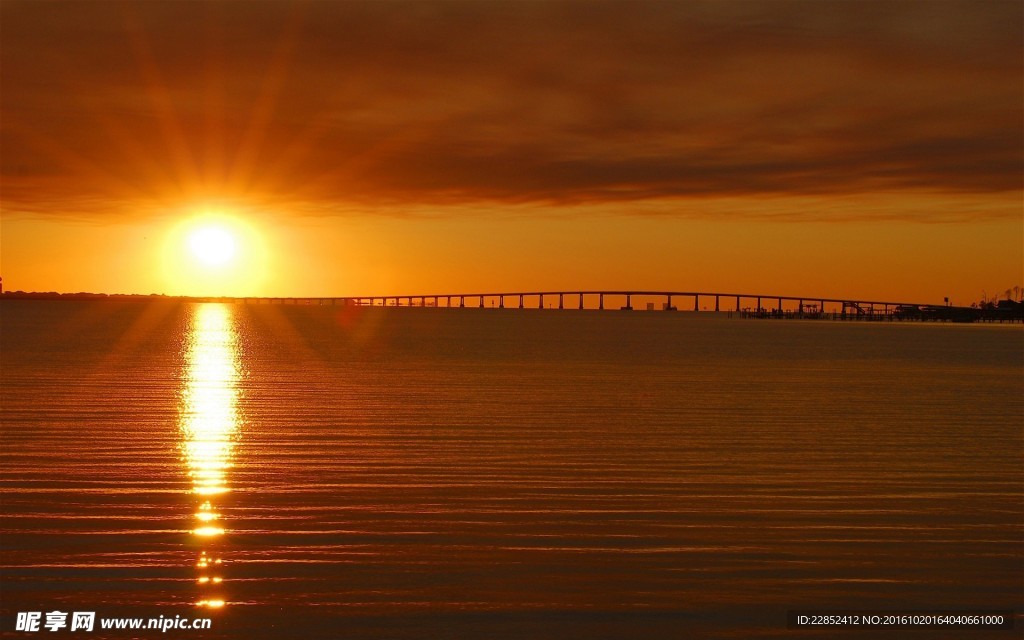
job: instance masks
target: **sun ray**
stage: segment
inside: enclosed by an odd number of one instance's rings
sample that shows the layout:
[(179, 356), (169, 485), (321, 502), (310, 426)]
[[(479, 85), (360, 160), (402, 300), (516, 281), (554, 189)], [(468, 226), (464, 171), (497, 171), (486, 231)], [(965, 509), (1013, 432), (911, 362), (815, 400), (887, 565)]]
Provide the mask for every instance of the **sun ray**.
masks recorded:
[(252, 110), (247, 129), (236, 153), (228, 180), (234, 192), (243, 193), (250, 189), (258, 159), (282, 89), (290, 71), (292, 59), (301, 29), (303, 16), (298, 5), (292, 5), (292, 9), (275, 48), (270, 65), (264, 74), (260, 93)]
[(129, 8), (124, 13), (125, 25), (138, 67), (147, 85), (147, 92), (158, 120), (160, 129), (168, 149), (172, 156), (180, 187), (184, 189), (199, 183), (199, 174), (194, 156), (189, 147), (174, 106), (174, 102), (167, 84), (163, 77), (151, 47), (147, 33), (140, 17)]

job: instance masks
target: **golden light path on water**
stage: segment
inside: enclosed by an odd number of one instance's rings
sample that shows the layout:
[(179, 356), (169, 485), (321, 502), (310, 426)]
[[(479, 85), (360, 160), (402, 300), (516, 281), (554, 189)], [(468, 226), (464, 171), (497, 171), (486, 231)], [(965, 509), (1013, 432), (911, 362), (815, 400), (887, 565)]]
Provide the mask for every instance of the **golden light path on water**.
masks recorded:
[(182, 410), (183, 455), (191, 481), (195, 507), (192, 535), (198, 539), (201, 549), (196, 562), (197, 582), (200, 587), (200, 597), (196, 605), (213, 608), (223, 607), (226, 601), (221, 588), (223, 577), (220, 572), (223, 561), (218, 551), (220, 539), (225, 535), (220, 508), (224, 497), (230, 490), (228, 473), (232, 465), (232, 450), (239, 431), (238, 399), (239, 360), (237, 350), (237, 337), (230, 309), (222, 304), (202, 304), (195, 308), (188, 341)]

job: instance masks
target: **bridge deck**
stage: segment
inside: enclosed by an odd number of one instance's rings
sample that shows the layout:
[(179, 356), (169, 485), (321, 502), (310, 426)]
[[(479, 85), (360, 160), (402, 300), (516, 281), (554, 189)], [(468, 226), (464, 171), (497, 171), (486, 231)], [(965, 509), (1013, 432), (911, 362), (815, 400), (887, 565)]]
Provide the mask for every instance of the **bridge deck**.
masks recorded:
[[(729, 311), (783, 309), (786, 303), (800, 311), (813, 307), (823, 312), (828, 304), (844, 312), (848, 311), (859, 314), (890, 313), (900, 309), (934, 308), (940, 306), (926, 303), (812, 296), (802, 296), (711, 291), (643, 290), (614, 289), (608, 290), (581, 290), (546, 290), (380, 295), (326, 297), (246, 298), (238, 300), (253, 303), (318, 304), (372, 306), (399, 306), (484, 307), (488, 301), (497, 307), (542, 308), (554, 307), (557, 299), (557, 308), (594, 309), (616, 308), (615, 304), (606, 308), (605, 297), (621, 303), (620, 309), (632, 309), (633, 298), (664, 298), (663, 309), (676, 310), (674, 299), (692, 299), (692, 310), (701, 310), (701, 300), (708, 304), (714, 301), (714, 311)], [(702, 310), (713, 310), (706, 306)], [(508, 299), (513, 303), (506, 305)]]

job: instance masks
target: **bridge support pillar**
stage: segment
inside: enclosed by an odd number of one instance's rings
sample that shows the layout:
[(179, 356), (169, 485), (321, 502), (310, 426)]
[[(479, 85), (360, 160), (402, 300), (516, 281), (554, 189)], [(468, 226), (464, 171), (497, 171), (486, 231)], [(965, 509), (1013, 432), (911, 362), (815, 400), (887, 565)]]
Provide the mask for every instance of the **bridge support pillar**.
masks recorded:
[(500, 296), (499, 297), (499, 308), (504, 309), (504, 296), (502, 295)]
[(778, 304), (777, 309), (780, 314), (782, 313), (782, 298), (778, 298)]
[(523, 294), (519, 294), (519, 308), (522, 309), (524, 308), (524, 298)]
[(717, 294), (715, 297), (715, 312), (719, 312), (720, 310), (720, 302), (719, 297)]
[(539, 299), (538, 308), (543, 310), (544, 306), (544, 298), (543, 294), (539, 294)]
[(583, 295), (581, 292), (579, 295), (579, 307), (577, 307), (581, 310), (584, 309)]
[(464, 296), (460, 296), (459, 299), (460, 303), (459, 306), (460, 308), (464, 308), (465, 306), (464, 300)]
[(482, 294), (479, 297), (479, 308), (484, 308), (485, 304), (485, 298)]
[(559, 309), (564, 309), (563, 298), (563, 294), (559, 292)]
[(604, 309), (604, 304), (603, 299), (604, 301), (604, 294), (599, 294), (599, 309), (602, 310)]
[(694, 299), (694, 311), (699, 311), (699, 295), (695, 294)]
[(622, 310), (632, 310), (631, 301), (631, 294), (627, 293), (626, 296), (626, 305), (622, 307)]

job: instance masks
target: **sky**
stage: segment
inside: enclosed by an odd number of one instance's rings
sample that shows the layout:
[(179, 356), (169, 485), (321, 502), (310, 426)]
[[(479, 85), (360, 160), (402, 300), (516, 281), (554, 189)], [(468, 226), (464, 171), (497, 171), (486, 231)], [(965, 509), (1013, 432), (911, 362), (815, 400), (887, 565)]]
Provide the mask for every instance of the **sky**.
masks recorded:
[[(1024, 4), (1018, 0), (653, 2), (459, 1), (65, 2), (3, 0), (0, 7), (0, 270), (5, 290), (207, 295), (337, 296), (554, 289), (657, 289), (692, 290), (967, 303), (1024, 283)], [(223, 261), (191, 251), (197, 231), (214, 227), (231, 236)]]

